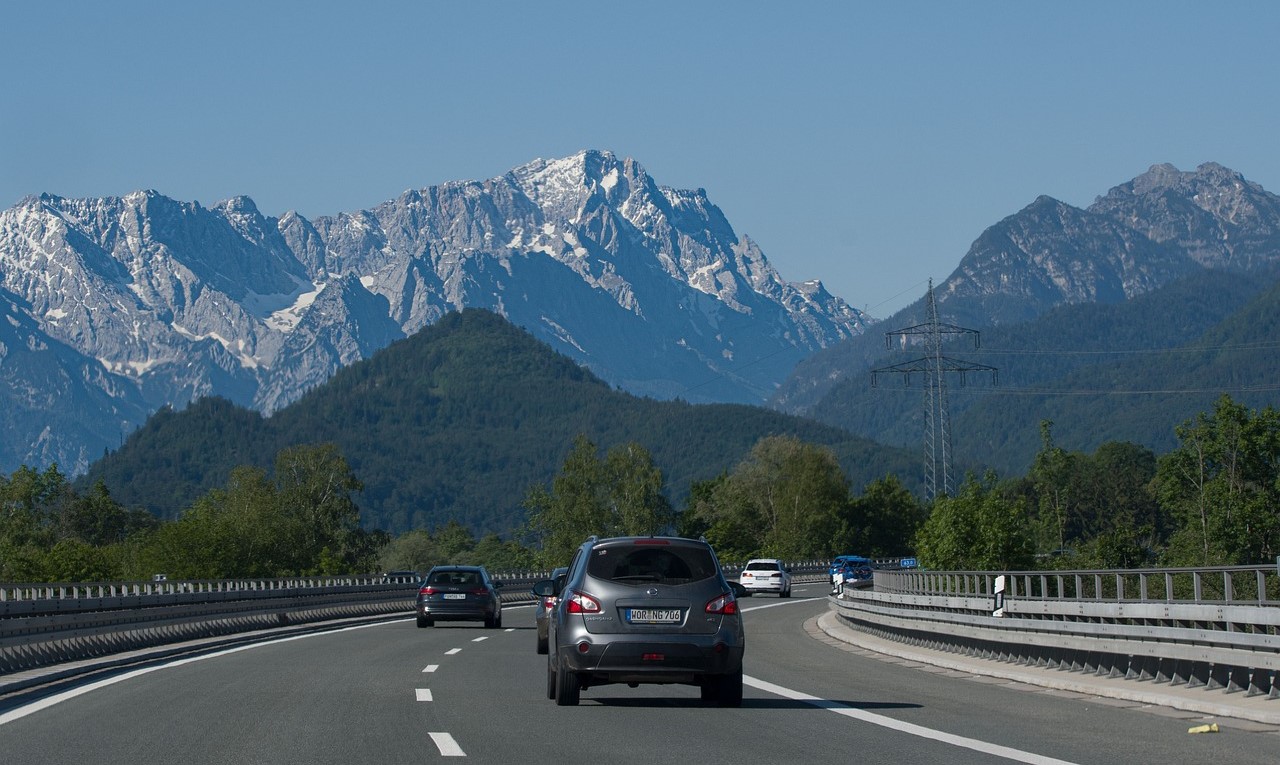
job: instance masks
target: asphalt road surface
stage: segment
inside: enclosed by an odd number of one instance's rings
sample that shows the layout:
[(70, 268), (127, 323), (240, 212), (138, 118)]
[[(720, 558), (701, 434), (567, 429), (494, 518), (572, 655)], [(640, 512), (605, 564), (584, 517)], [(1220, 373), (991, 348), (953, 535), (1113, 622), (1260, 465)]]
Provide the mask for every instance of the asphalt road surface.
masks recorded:
[(1060, 763), (1268, 763), (1280, 763), (1280, 735), (1229, 730), (1190, 736), (1185, 719), (1060, 693), (887, 661), (839, 649), (811, 636), (805, 625), (827, 610), (825, 585), (797, 585), (790, 600), (758, 595), (743, 601), (747, 634), (745, 697), (740, 710), (704, 705), (690, 686), (606, 686), (585, 690), (579, 707), (558, 707), (546, 697), (546, 657), (535, 654), (532, 607), (504, 607), (504, 630), (459, 623), (418, 630), (410, 619), (273, 642), (156, 665), (0, 701), (0, 760), (8, 765), (67, 763), (142, 765), (421, 763), (451, 757), (494, 763), (697, 763), (701, 765), (760, 763)]

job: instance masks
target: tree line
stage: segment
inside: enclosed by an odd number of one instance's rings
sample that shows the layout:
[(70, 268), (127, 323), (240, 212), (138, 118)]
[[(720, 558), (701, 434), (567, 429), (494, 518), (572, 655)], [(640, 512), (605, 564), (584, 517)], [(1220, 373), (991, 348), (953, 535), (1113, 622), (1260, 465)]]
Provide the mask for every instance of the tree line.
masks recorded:
[(647, 448), (633, 441), (602, 450), (580, 434), (549, 484), (529, 486), (522, 502), (526, 518), (505, 537), (492, 532), (479, 539), (457, 518), (432, 529), (412, 529), (396, 536), (363, 526), (357, 496), (362, 484), (335, 444), (291, 446), (277, 453), (272, 472), (248, 465), (235, 468), (224, 485), (207, 491), (172, 521), (120, 505), (101, 480), (80, 493), (54, 465), (41, 473), (25, 466), (0, 480), (0, 580), (14, 582), (139, 580), (161, 573), (184, 580), (426, 570), (437, 563), (480, 563), (498, 571), (562, 566), (587, 535), (666, 534), (706, 537), (725, 562), (760, 557), (823, 559), (847, 552), (882, 558), (912, 555), (932, 569), (1004, 570), (1241, 564), (1273, 561), (1280, 552), (1280, 415), (1272, 408), (1254, 411), (1224, 395), (1214, 407), (1177, 428), (1178, 448), (1161, 456), (1131, 443), (1107, 442), (1091, 454), (1065, 451), (1054, 444), (1051, 421), (1041, 423), (1041, 446), (1027, 475), (1003, 479), (993, 472), (968, 476), (956, 492), (925, 505), (892, 474), (872, 481), (855, 494), (832, 449), (790, 436), (761, 437), (742, 461), (711, 479), (694, 483), (683, 509), (671, 506), (664, 477)]

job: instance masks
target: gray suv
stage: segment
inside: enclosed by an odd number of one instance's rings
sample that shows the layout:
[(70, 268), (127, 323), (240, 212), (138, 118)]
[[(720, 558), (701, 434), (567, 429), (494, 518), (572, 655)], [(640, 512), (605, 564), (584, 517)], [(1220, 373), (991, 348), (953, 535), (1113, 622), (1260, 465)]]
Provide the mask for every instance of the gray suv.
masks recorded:
[(581, 690), (608, 684), (686, 684), (700, 687), (702, 700), (729, 708), (742, 705), (744, 632), (734, 588), (726, 580), (712, 548), (706, 541), (671, 537), (628, 537), (601, 539), (591, 537), (577, 550), (561, 587), (556, 580), (544, 580), (533, 586), (534, 595), (559, 598), (549, 616), (547, 693), (559, 706), (578, 705)]

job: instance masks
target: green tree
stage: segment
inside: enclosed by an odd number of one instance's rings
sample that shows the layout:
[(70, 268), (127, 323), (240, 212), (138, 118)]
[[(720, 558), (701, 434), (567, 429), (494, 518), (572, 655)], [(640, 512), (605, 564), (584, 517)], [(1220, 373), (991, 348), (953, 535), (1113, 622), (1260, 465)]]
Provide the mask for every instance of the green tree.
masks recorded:
[(435, 542), (427, 530), (418, 529), (406, 532), (396, 537), (380, 550), (378, 568), (383, 571), (410, 570), (424, 573), (438, 563), (443, 561)]
[(926, 518), (925, 509), (896, 476), (887, 476), (870, 483), (860, 497), (852, 499), (849, 505), (848, 524), (853, 530), (840, 549), (859, 552), (870, 557), (901, 557), (913, 554), (912, 541)]
[(1180, 446), (1159, 460), (1156, 480), (1159, 503), (1175, 517), (1178, 525), (1165, 556), (1174, 565), (1247, 564), (1273, 560), (1280, 550), (1280, 414), (1270, 406), (1260, 412), (1250, 410), (1225, 395), (1216, 402), (1213, 413), (1202, 413), (1176, 430)]
[(1072, 477), (1078, 466), (1078, 455), (1068, 452), (1054, 444), (1052, 433), (1053, 421), (1041, 420), (1040, 427), (1042, 445), (1034, 460), (1027, 479), (1035, 494), (1036, 521), (1035, 525), (1036, 547), (1042, 552), (1067, 549), (1074, 534), (1071, 528), (1074, 511)]
[(954, 497), (939, 497), (935, 502), (932, 512), (917, 535), (916, 546), (921, 564), (931, 569), (950, 570), (1027, 570), (1033, 564), (1033, 549), (1025, 497), (1012, 497), (999, 486), (994, 472), (989, 472), (981, 481), (970, 475)]
[(361, 530), (359, 508), (351, 495), (363, 487), (334, 443), (318, 445), (300, 445), (282, 450), (276, 457), (275, 475), (280, 512), (279, 525), (288, 530), (282, 536), (292, 542), (296, 561), (293, 567), (300, 573), (344, 573), (368, 566), (368, 561), (363, 560), (367, 547)]
[(847, 542), (849, 524), (844, 516), (849, 504), (848, 482), (833, 453), (827, 448), (806, 443), (791, 436), (772, 436), (760, 439), (748, 455), (731, 473), (701, 488), (693, 498), (683, 525), (705, 528), (706, 537), (726, 560), (761, 555), (790, 559), (831, 556)]
[(538, 563), (547, 567), (565, 565), (579, 544), (590, 535), (645, 535), (667, 532), (674, 520), (661, 472), (654, 464), (650, 453), (637, 443), (616, 446), (601, 460), (595, 444), (580, 433), (548, 491), (544, 486), (533, 486), (527, 492), (523, 505), (527, 512), (530, 532), (541, 550)]

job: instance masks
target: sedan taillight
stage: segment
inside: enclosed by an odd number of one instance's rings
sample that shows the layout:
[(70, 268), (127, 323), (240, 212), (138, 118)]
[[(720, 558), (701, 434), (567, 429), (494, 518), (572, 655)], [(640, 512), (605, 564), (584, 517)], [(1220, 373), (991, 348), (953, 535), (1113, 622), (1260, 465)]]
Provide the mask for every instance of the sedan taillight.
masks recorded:
[(599, 602), (593, 597), (577, 591), (570, 591), (566, 596), (566, 611), (569, 613), (599, 613), (601, 609)]
[(419, 589), (419, 595), (429, 596), (434, 594), (438, 591), (433, 587), (429, 586), (425, 586)]
[(708, 614), (731, 615), (736, 615), (738, 612), (738, 605), (736, 600), (733, 595), (728, 593), (717, 596), (707, 603), (704, 610)]

